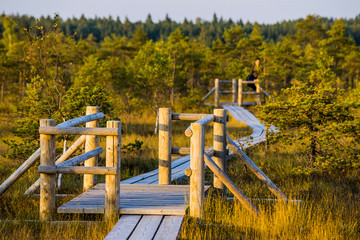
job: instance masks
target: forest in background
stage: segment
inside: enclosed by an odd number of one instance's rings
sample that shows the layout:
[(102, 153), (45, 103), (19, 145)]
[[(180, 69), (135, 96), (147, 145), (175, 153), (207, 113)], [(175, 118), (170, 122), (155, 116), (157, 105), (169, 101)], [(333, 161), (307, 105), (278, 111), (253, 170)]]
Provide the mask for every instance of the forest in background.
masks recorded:
[[(140, 116), (144, 113), (155, 115), (158, 107), (170, 106), (179, 112), (192, 111), (200, 106), (201, 99), (213, 86), (215, 78), (225, 79), (240, 78), (245, 79), (255, 58), (261, 58), (260, 77), (262, 87), (276, 98), (276, 94), (283, 94), (273, 105), (269, 104), (264, 121), (284, 129), (304, 126), (299, 123), (299, 119), (310, 122), (308, 131), (300, 136), (315, 132), (308, 141), (312, 163), (317, 156), (327, 157), (327, 153), (320, 155), (320, 143), (329, 144), (319, 136), (314, 136), (324, 131), (312, 125), (317, 124), (323, 126), (334, 123), (338, 125), (346, 120), (349, 126), (354, 126), (355, 112), (351, 109), (357, 108), (360, 76), (360, 48), (358, 43), (360, 31), (360, 15), (353, 19), (327, 19), (312, 14), (303, 19), (270, 25), (252, 24), (214, 18), (212, 22), (198, 20), (194, 23), (186, 20), (181, 24), (173, 21), (168, 17), (158, 23), (152, 23), (150, 15), (145, 23), (96, 18), (97, 19), (68, 19), (64, 21), (58, 16), (37, 19), (26, 16), (7, 16), (3, 14), (0, 20), (1, 37), (0, 44), (0, 99), (2, 112), (14, 112), (18, 120), (15, 133), (23, 139), (20, 149), (25, 149), (32, 142), (31, 151), (38, 143), (38, 120), (42, 118), (54, 118), (58, 123), (84, 114), (85, 105), (99, 105), (104, 113), (111, 117), (120, 117), (123, 122), (130, 123), (132, 118)], [(332, 108), (318, 117), (319, 121), (315, 123), (315, 117), (293, 115), (295, 125), (287, 125), (277, 121), (281, 113), (288, 114), (290, 109), (295, 109), (294, 114), (309, 106), (313, 108), (305, 111), (316, 114), (325, 108), (320, 104), (316, 110), (313, 103), (321, 103)], [(298, 97), (290, 107), (283, 103), (288, 109), (279, 109), (279, 103), (284, 98), (291, 102), (291, 98)], [(20, 148), (18, 144), (7, 142), (13, 149)], [(341, 126), (349, 132), (356, 132), (353, 128)], [(357, 160), (360, 155), (357, 151), (351, 151)], [(315, 86), (321, 86), (322, 95), (313, 95), (320, 91)], [(284, 93), (282, 89), (301, 87)], [(300, 110), (298, 102), (308, 104)], [(307, 95), (319, 97), (317, 99), (306, 99)], [(335, 114), (343, 106), (341, 117)], [(338, 150), (348, 143), (337, 145)], [(325, 139), (338, 137), (326, 135)], [(335, 101), (339, 106), (331, 105)], [(341, 156), (335, 159), (345, 158)]]

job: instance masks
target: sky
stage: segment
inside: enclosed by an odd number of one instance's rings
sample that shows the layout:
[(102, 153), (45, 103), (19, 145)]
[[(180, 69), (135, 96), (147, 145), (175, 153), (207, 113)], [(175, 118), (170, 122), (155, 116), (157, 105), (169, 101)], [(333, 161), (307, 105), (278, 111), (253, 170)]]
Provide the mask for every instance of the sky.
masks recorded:
[(212, 20), (215, 12), (218, 18), (221, 17), (226, 20), (230, 18), (234, 21), (242, 20), (244, 22), (273, 23), (280, 22), (284, 20), (293, 20), (305, 17), (310, 14), (315, 14), (323, 17), (342, 18), (353, 18), (360, 14), (360, 0), (220, 0), (126, 0), (48, 0), (0, 0), (0, 13), (11, 14), (25, 14), (37, 17), (58, 14), (64, 19), (75, 17), (79, 18), (83, 14), (88, 18), (112, 16), (114, 18), (119, 17), (123, 21), (127, 16), (130, 21), (144, 21), (150, 13), (154, 22), (165, 19), (166, 13), (173, 21), (182, 22), (186, 17), (189, 21), (198, 18), (205, 20)]

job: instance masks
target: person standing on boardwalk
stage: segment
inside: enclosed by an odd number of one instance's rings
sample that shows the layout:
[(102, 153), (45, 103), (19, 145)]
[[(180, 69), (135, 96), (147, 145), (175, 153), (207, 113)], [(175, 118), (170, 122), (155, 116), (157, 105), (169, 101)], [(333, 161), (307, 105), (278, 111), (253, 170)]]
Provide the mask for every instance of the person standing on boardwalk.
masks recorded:
[[(251, 69), (251, 73), (247, 76), (246, 81), (252, 81), (257, 80), (260, 73), (260, 58), (256, 58), (254, 63), (252, 65)], [(255, 91), (256, 91), (256, 87), (255, 84), (249, 84), (247, 85)]]

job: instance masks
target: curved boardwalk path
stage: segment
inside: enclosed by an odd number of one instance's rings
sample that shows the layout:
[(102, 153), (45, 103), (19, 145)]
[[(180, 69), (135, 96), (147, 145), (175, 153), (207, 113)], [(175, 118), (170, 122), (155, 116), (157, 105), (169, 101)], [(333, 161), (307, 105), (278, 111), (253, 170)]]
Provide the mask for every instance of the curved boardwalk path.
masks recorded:
[[(179, 185), (158, 185), (158, 169), (121, 181), (120, 206), (120, 214), (123, 214), (115, 226), (106, 237), (105, 240), (116, 239), (165, 239), (167, 240), (176, 239), (181, 228), (187, 205), (186, 199), (189, 193), (189, 186)], [(99, 184), (60, 207), (58, 213), (103, 213), (104, 204), (99, 202), (104, 196), (105, 188), (104, 184)], [(252, 136), (236, 140), (237, 144), (241, 145), (245, 148), (265, 140), (265, 128), (256, 117), (244, 108), (237, 106), (223, 105), (223, 108), (227, 110), (238, 122), (242, 122), (254, 129)], [(184, 170), (190, 166), (190, 155), (179, 158), (172, 162), (172, 180), (179, 179), (185, 177)], [(141, 214), (136, 214), (131, 212), (141, 212)], [(94, 198), (97, 201), (95, 205)]]

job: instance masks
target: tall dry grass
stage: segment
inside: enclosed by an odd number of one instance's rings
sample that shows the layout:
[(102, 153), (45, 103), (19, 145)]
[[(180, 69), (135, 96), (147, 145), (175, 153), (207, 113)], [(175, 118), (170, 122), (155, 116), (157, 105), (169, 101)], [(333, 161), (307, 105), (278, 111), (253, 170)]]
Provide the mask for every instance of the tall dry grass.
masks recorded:
[[(292, 169), (297, 166), (305, 165), (301, 155), (299, 146), (286, 147), (279, 144), (266, 148), (262, 146), (254, 147), (247, 153), (290, 199), (301, 200), (301, 203), (263, 200), (253, 200), (254, 204), (265, 214), (266, 220), (254, 216), (241, 206), (239, 201), (229, 201), (214, 193), (210, 193), (204, 205), (204, 216), (200, 221), (187, 217), (183, 226), (180, 239), (360, 239), (360, 230), (359, 226), (360, 220), (360, 178), (358, 170), (326, 174), (302, 175), (293, 173)], [(229, 176), (249, 198), (266, 199), (275, 198), (258, 179), (243, 166), (238, 158), (233, 158), (229, 163)]]

